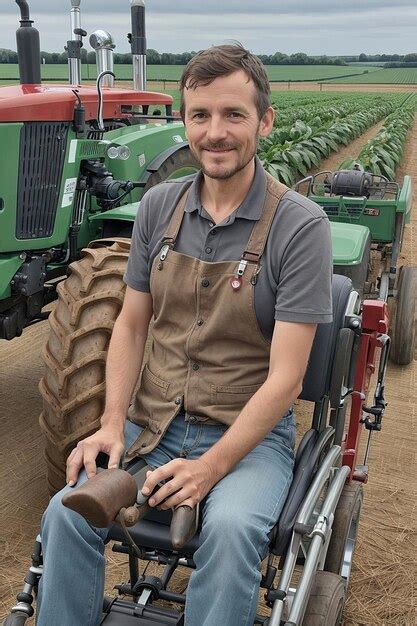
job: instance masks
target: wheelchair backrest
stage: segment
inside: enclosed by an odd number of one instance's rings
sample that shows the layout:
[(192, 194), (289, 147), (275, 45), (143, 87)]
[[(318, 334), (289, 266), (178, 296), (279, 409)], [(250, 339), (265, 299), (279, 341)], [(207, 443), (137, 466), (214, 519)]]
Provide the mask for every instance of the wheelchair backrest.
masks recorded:
[(344, 326), (345, 315), (349, 299), (352, 289), (352, 281), (345, 276), (334, 274), (332, 278), (332, 289), (333, 321), (330, 323), (318, 325), (316, 335), (313, 344), (306, 373), (303, 382), (303, 388), (299, 398), (305, 400), (316, 402), (320, 401), (329, 391), (334, 357), (337, 340), (340, 329)]

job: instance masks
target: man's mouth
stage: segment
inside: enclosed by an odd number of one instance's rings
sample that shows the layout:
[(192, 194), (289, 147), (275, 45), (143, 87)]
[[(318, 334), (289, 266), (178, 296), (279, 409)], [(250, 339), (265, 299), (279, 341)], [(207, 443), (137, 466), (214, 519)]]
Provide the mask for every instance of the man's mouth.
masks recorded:
[(219, 146), (217, 147), (203, 146), (202, 149), (209, 152), (216, 153), (223, 153), (232, 151), (235, 148), (228, 146)]

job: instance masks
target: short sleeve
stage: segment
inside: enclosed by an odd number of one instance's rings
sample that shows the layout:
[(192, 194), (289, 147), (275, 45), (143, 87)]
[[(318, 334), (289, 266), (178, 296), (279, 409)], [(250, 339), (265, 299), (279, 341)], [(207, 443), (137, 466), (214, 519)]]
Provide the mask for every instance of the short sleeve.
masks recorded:
[(315, 217), (303, 226), (289, 242), (283, 254), (277, 286), (275, 310), (275, 320), (305, 323), (328, 323), (332, 321), (332, 281), (333, 263), (330, 225), (327, 217)]
[(140, 202), (133, 228), (130, 253), (126, 270), (124, 276), (124, 282), (133, 289), (143, 292), (150, 292), (149, 279), (149, 204), (149, 195), (146, 193)]

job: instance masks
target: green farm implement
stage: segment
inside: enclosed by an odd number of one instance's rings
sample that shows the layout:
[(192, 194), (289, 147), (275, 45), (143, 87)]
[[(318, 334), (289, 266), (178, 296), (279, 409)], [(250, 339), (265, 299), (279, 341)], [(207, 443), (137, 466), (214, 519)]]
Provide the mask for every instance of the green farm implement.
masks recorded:
[(350, 277), (356, 290), (363, 299), (392, 300), (391, 341), (390, 355), (394, 363), (405, 365), (413, 361), (415, 348), (415, 316), (417, 285), (417, 267), (398, 264), (402, 246), (405, 225), (410, 222), (412, 202), (411, 178), (405, 175), (402, 187), (383, 176), (369, 173), (357, 164), (353, 169), (344, 169), (333, 172), (326, 171), (304, 178), (296, 184), (295, 189), (305, 194), (324, 209), (330, 220), (333, 246), (334, 272)]

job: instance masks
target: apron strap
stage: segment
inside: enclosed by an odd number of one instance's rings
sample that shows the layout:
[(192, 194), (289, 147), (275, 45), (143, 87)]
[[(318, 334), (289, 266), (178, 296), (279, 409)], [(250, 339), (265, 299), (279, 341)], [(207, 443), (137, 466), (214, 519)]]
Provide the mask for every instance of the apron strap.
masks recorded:
[(259, 261), (263, 253), (272, 223), (279, 203), (286, 192), (290, 190), (288, 187), (276, 180), (273, 176), (266, 172), (267, 184), (265, 199), (261, 216), (254, 226), (247, 244), (245, 251), (242, 256), (242, 259), (259, 264)]
[(170, 221), (164, 236), (162, 240), (162, 245), (168, 245), (171, 249), (174, 247), (178, 234), (184, 215), (184, 211), (186, 204), (189, 192), (189, 187), (180, 198), (179, 202), (178, 202)]
[[(264, 251), (265, 246), (278, 204), (283, 196), (290, 189), (276, 179), (266, 171), (267, 183), (266, 194), (261, 216), (255, 225), (252, 231), (242, 258), (248, 261), (258, 263)], [(174, 211), (162, 241), (162, 245), (167, 245), (172, 249), (175, 244), (184, 215), (184, 211), (189, 193), (189, 187), (181, 197)]]

